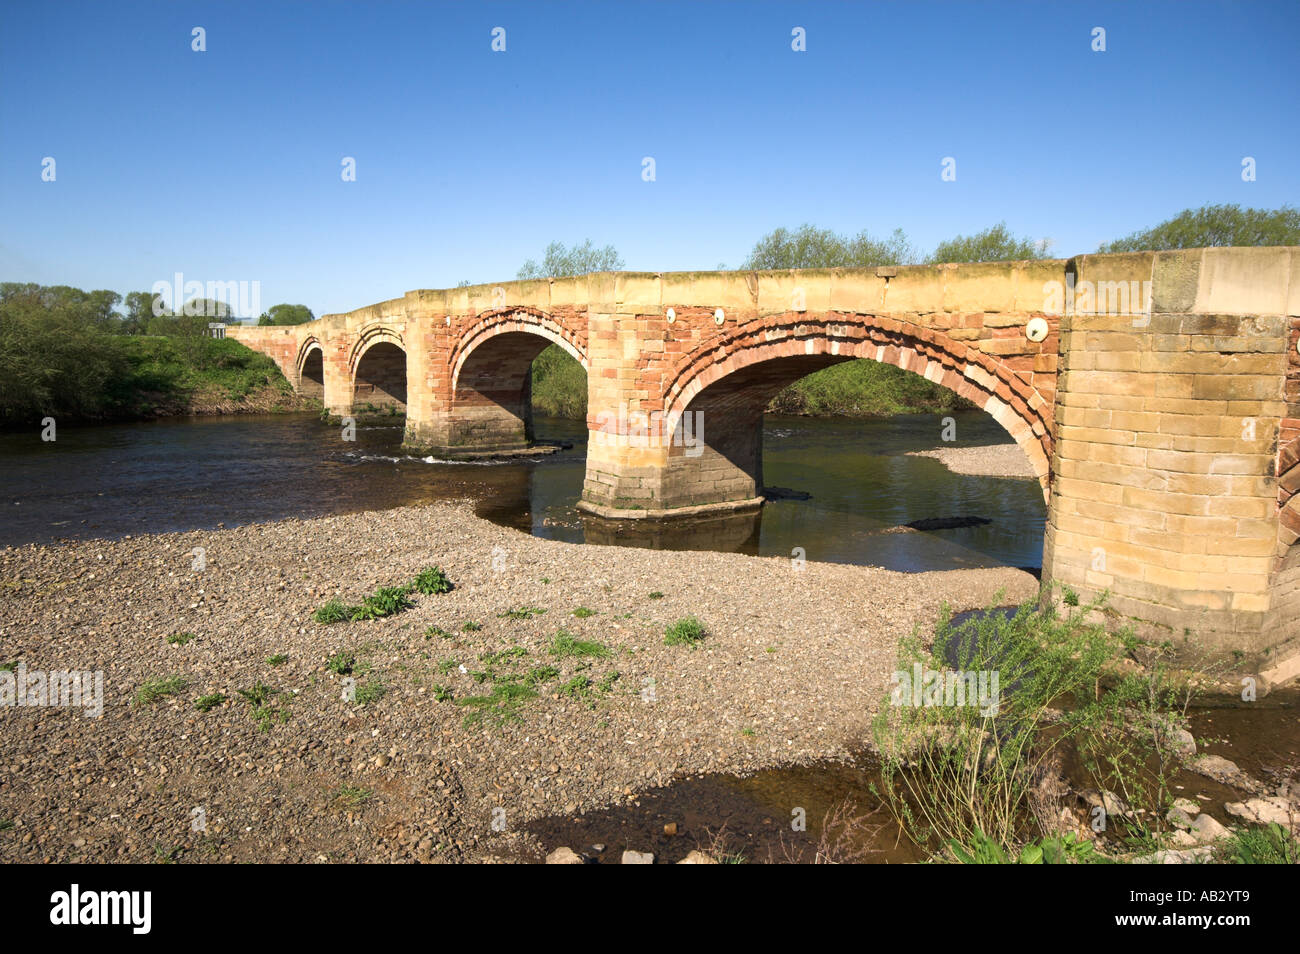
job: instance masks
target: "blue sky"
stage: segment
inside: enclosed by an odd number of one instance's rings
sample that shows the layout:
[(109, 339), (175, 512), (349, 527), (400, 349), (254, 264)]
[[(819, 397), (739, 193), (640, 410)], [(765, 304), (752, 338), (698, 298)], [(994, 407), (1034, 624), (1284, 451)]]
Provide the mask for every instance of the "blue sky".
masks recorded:
[[(301, 301), (319, 314), (346, 310), (421, 288), (508, 279), (550, 241), (613, 243), (630, 269), (659, 271), (739, 265), (762, 233), (807, 222), (845, 232), (903, 230), (921, 247), (1004, 220), (1015, 233), (1054, 241), (1054, 253), (1069, 256), (1202, 203), (1300, 204), (1299, 86), (1293, 62), (1300, 38), (1299, 3), (672, 3), (50, 2), (5, 5), (0, 15), (0, 280), (146, 291), (177, 272), (201, 281), (260, 281), (262, 305)], [(1091, 30), (1105, 27), (1107, 52), (1092, 52)], [(790, 49), (795, 26), (806, 28), (807, 52)], [(956, 159), (956, 182), (941, 181), (942, 158)], [(195, 26), (206, 29), (206, 53), (190, 50)], [(1240, 179), (1245, 155), (1257, 161), (1257, 181)], [(345, 156), (356, 159), (357, 182), (340, 179)], [(506, 28), (506, 52), (490, 49), (496, 26)], [(56, 181), (40, 179), (46, 156), (56, 159)], [(641, 178), (645, 156), (655, 158), (656, 181)]]

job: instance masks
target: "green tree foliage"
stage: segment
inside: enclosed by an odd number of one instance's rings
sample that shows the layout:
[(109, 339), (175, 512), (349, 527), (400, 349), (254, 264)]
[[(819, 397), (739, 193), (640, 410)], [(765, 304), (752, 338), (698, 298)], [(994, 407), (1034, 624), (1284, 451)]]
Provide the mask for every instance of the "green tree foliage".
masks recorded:
[(314, 320), (315, 316), (307, 306), (299, 304), (277, 304), (261, 315), (256, 323), (260, 326), (277, 326), (298, 325)]
[(518, 279), (573, 276), (596, 272), (621, 270), (625, 264), (612, 245), (596, 248), (588, 238), (582, 245), (568, 248), (561, 242), (552, 242), (547, 246), (541, 265), (531, 259), (527, 260), (517, 273)]
[(161, 295), (156, 295), (151, 292), (137, 291), (128, 293), (124, 300), (126, 313), (122, 320), (122, 332), (128, 334), (145, 334), (151, 319), (166, 311)]
[(927, 261), (931, 263), (947, 263), (1018, 261), (1045, 258), (1051, 243), (1047, 240), (1035, 241), (1026, 238), (1019, 238), (1011, 234), (1003, 222), (969, 236), (959, 235), (952, 239), (940, 242)]
[(539, 354), (532, 364), (532, 401), (535, 412), (547, 415), (575, 419), (585, 418), (587, 411), (587, 375), (580, 363), (557, 345), (551, 345)]
[(903, 264), (916, 261), (918, 254), (901, 229), (896, 229), (888, 239), (878, 240), (863, 231), (854, 236), (845, 236), (828, 229), (819, 229), (807, 223), (793, 231), (781, 227), (759, 239), (742, 267), (746, 269), (765, 270), (803, 268), (864, 267)]
[[(587, 408), (587, 376), (580, 364), (559, 346), (551, 344), (534, 360), (531, 371), (531, 388), (533, 408), (538, 413), (577, 419), (585, 417)], [(595, 272), (621, 270), (625, 264), (612, 244), (597, 249), (589, 239), (568, 249), (563, 243), (553, 242), (548, 245), (541, 264), (529, 258), (516, 274), (519, 279), (574, 276)]]
[(46, 287), (33, 284), (0, 283), (0, 422), (35, 421), (48, 414), (82, 416), (92, 414), (106, 385), (124, 372), (127, 363), (120, 350), (112, 347), (116, 319), (112, 310), (119, 299), (115, 293), (85, 292), (64, 286)]
[(145, 334), (133, 333), (132, 313), (139, 317), (142, 298), (129, 301), (125, 319), (113, 310), (121, 300), (115, 292), (87, 292), (64, 286), (48, 287), (32, 284), (4, 283), (0, 285), (0, 425), (31, 425), (47, 415), (63, 421), (135, 418), (186, 412), (197, 395), (214, 402), (238, 401), (260, 388), (288, 389), (288, 384), (270, 359), (232, 340), (217, 340), (206, 336), (208, 315), (150, 315)]
[(1154, 227), (1099, 246), (1098, 253), (1231, 246), (1246, 247), (1257, 246), (1300, 245), (1300, 211), (1287, 205), (1275, 210), (1244, 208), (1234, 205), (1209, 205), (1196, 209), (1188, 209)]

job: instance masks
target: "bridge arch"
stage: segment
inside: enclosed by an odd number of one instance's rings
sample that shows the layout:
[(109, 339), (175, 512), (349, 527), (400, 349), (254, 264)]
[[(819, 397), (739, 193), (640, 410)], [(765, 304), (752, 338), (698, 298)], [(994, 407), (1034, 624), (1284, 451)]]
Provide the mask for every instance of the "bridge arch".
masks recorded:
[(712, 411), (737, 433), (730, 438), (732, 446), (718, 448), (729, 458), (753, 456), (763, 410), (774, 395), (804, 376), (837, 363), (857, 359), (874, 360), (916, 373), (957, 393), (991, 415), (1009, 433), (1025, 453), (1046, 496), (1049, 481), (1052, 443), (1052, 406), (1032, 386), (996, 358), (933, 329), (882, 316), (843, 313), (811, 314), (792, 312), (748, 322), (704, 342), (670, 366), (665, 378), (665, 425), (673, 433), (687, 410)]
[(453, 393), (459, 390), (462, 371), (474, 354), (486, 345), (490, 347), (499, 336), (508, 336), (506, 340), (495, 344), (507, 346), (511, 350), (523, 343), (514, 335), (530, 335), (547, 341), (536, 349), (538, 354), (549, 344), (558, 345), (587, 370), (588, 364), (586, 345), (575, 332), (547, 313), (535, 308), (521, 306), (516, 308), (496, 309), (481, 313), (469, 327), (462, 332), (452, 352), (452, 385)]
[(524, 306), (494, 310), (480, 314), (461, 332), (451, 357), (450, 409), (460, 440), (471, 440), (485, 446), (509, 449), (524, 447), (533, 441), (532, 400), (531, 386), (533, 361), (547, 348), (555, 344), (576, 360), (586, 373), (589, 361), (584, 339), (553, 316), (534, 308)]
[(408, 397), (406, 346), (401, 331), (387, 324), (373, 324), (362, 329), (349, 355), (348, 367), (352, 385), (354, 405), (405, 409)]
[(324, 348), (320, 340), (314, 335), (310, 335), (301, 344), (295, 362), (300, 393), (308, 397), (323, 401), (324, 395)]

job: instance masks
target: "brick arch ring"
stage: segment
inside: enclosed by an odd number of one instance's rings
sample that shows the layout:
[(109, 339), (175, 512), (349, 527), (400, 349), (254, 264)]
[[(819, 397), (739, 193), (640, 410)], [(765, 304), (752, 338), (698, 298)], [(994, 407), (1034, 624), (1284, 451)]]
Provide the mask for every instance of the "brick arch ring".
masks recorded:
[(880, 319), (854, 314), (813, 316), (802, 313), (789, 313), (746, 322), (727, 334), (713, 336), (671, 368), (665, 377), (665, 426), (672, 432), (692, 400), (710, 385), (743, 368), (774, 359), (807, 355), (825, 355), (874, 360), (916, 373), (957, 393), (991, 415), (1023, 449), (1046, 498), (1051, 476), (1050, 465), (1053, 436), (1051, 403), (993, 357), (935, 331), (892, 318)]
[(459, 376), (465, 363), (478, 347), (497, 335), (521, 332), (539, 336), (559, 346), (581, 364), (585, 372), (588, 368), (587, 351), (575, 334), (547, 313), (534, 308), (522, 306), (488, 311), (480, 314), (470, 328), (460, 336), (452, 355), (452, 393), (459, 387)]
[(314, 335), (309, 335), (303, 342), (299, 348), (295, 361), (295, 367), (297, 372), (301, 374), (310, 351), (314, 348), (321, 351), (323, 360), (324, 354), (324, 347), (321, 341)]
[(348, 369), (350, 377), (354, 378), (361, 358), (374, 345), (385, 342), (397, 345), (405, 354), (406, 350), (402, 333), (388, 325), (374, 324), (362, 328), (348, 358)]

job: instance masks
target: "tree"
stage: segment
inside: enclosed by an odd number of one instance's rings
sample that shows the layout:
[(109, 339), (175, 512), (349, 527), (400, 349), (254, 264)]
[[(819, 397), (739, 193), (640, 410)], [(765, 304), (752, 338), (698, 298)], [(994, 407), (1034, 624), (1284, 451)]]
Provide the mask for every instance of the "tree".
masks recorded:
[(596, 272), (621, 270), (625, 264), (612, 245), (596, 248), (588, 238), (582, 245), (567, 249), (561, 242), (552, 242), (546, 248), (543, 260), (540, 266), (532, 259), (527, 260), (517, 273), (517, 279), (574, 276)]
[(1051, 243), (1046, 239), (1036, 242), (1026, 238), (1017, 238), (1010, 233), (1004, 222), (968, 236), (959, 235), (952, 239), (939, 243), (928, 262), (938, 263), (1016, 261), (1045, 258)]
[(861, 267), (903, 264), (917, 259), (917, 253), (901, 229), (896, 229), (888, 239), (878, 241), (863, 231), (854, 236), (842, 236), (829, 229), (817, 229), (809, 223), (792, 232), (784, 228), (778, 228), (759, 239), (741, 268), (759, 270), (806, 268)]
[(161, 296), (150, 292), (137, 291), (128, 293), (125, 297), (126, 314), (122, 320), (120, 328), (124, 334), (144, 334), (150, 320), (156, 316), (155, 304), (157, 300), (157, 314), (165, 314), (167, 310)]
[(106, 384), (121, 375), (128, 362), (111, 333), (119, 320), (113, 309), (121, 299), (115, 292), (87, 292), (65, 286), (46, 287), (34, 284), (0, 283), (0, 422), (11, 423), (39, 420), (44, 414), (78, 416), (97, 413)]
[(1187, 209), (1154, 227), (1099, 246), (1098, 253), (1177, 249), (1202, 247), (1300, 245), (1300, 211), (1287, 205), (1275, 210), (1243, 208), (1235, 205), (1209, 205), (1196, 209)]
[(279, 326), (298, 325), (315, 320), (315, 316), (307, 306), (299, 304), (277, 304), (261, 315), (256, 323), (260, 326)]

